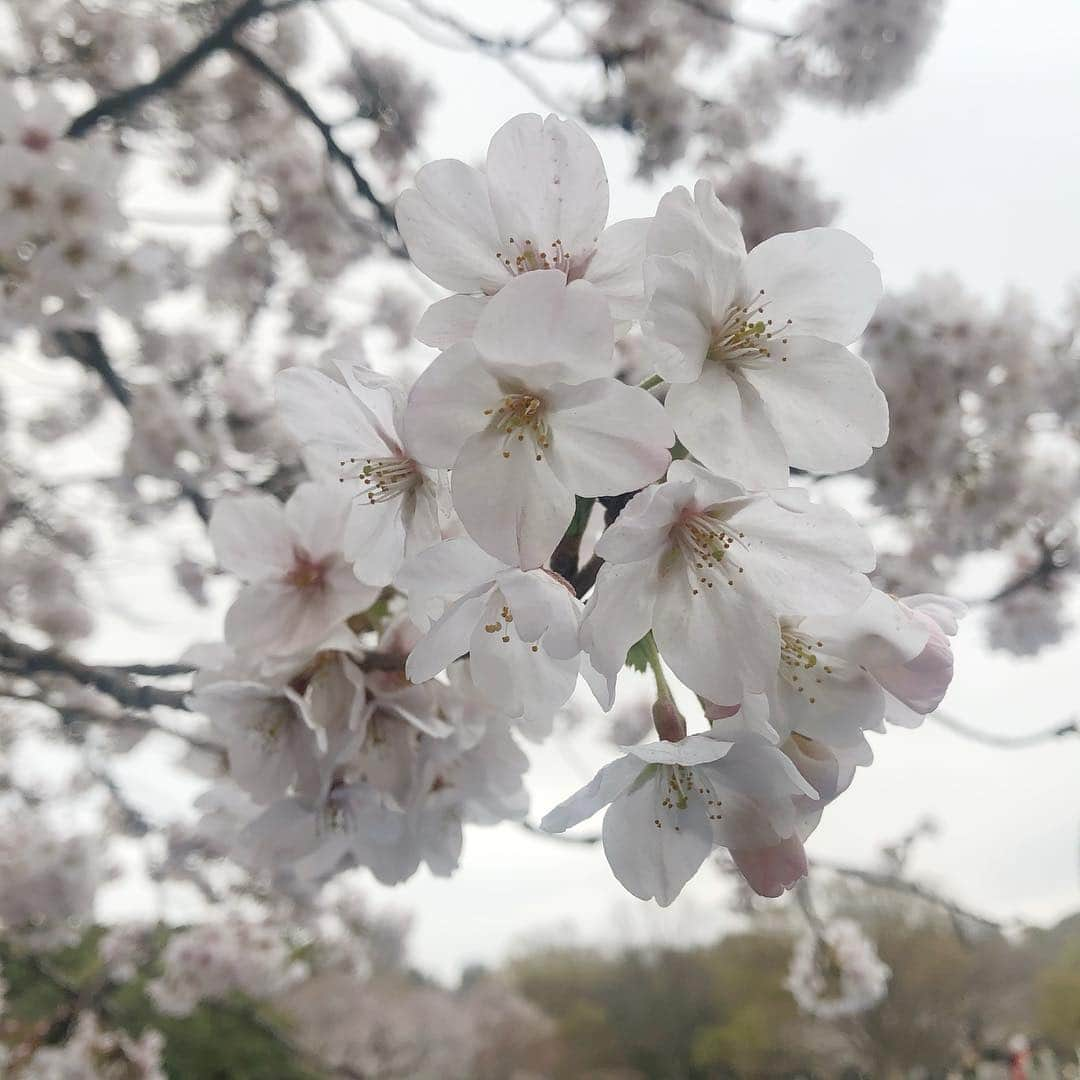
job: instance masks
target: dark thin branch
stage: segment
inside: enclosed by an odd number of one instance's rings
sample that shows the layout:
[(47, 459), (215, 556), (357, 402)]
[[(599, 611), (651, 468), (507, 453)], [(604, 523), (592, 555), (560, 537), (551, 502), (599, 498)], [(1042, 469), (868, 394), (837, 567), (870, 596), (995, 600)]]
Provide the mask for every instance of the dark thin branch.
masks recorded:
[(713, 0), (678, 0), (685, 6), (706, 17), (742, 30), (762, 34), (773, 38), (778, 41), (786, 41), (794, 39), (796, 35), (792, 33), (783, 31), (771, 26), (747, 20), (735, 16), (726, 10), (719, 10), (713, 6)]
[(866, 885), (912, 896), (938, 907), (947, 912), (958, 926), (964, 923), (974, 923), (988, 930), (1001, 933), (1003, 927), (999, 922), (972, 912), (941, 895), (917, 883), (889, 874), (835, 863), (827, 860), (815, 859), (812, 866), (859, 881)]
[(332, 126), (323, 119), (304, 95), (286, 78), (249, 47), (238, 41), (232, 41), (228, 47), (230, 52), (263, 78), (276, 87), (292, 108), (309, 122), (320, 133), (330, 158), (344, 167), (349, 174), (357, 193), (373, 207), (386, 236), (388, 246), (393, 254), (404, 258), (405, 252), (398, 238), (395, 218), (392, 209), (378, 197), (367, 180), (360, 172), (353, 157), (338, 144)]
[(1019, 735), (1001, 734), (981, 730), (940, 712), (930, 714), (936, 722), (953, 733), (991, 747), (1006, 749), (1021, 749), (1039, 745), (1067, 736), (1080, 734), (1080, 721), (1075, 717), (1071, 717), (1050, 727)]
[(139, 684), (127, 675), (85, 664), (55, 648), (37, 649), (17, 641), (0, 630), (0, 657), (10, 662), (3, 666), (7, 672), (27, 677), (42, 673), (62, 675), (107, 695), (120, 704), (134, 709), (148, 710), (156, 705), (186, 711), (185, 692)]
[(275, 8), (261, 0), (246, 0), (222, 21), (220, 25), (160, 72), (154, 79), (126, 88), (104, 98), (72, 121), (67, 133), (70, 138), (79, 138), (85, 135), (103, 118), (121, 118), (146, 101), (178, 86), (191, 73), (211, 56), (229, 45), (240, 28), (255, 18)]

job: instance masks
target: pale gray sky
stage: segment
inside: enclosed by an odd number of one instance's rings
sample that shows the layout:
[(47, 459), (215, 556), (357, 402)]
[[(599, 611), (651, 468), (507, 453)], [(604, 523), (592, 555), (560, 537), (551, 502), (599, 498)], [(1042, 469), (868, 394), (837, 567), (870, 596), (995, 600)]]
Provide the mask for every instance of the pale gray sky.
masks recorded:
[[(1080, 214), (1080, 72), (1075, 53), (1080, 37), (1080, 5), (1073, 0), (947, 0), (945, 26), (912, 87), (884, 108), (847, 114), (797, 104), (765, 150), (775, 159), (800, 154), (824, 191), (843, 202), (838, 222), (872, 246), (889, 285), (904, 286), (921, 272), (954, 270), (974, 292), (992, 300), (1013, 284), (1035, 292), (1045, 316), (1060, 308), (1068, 281), (1080, 274)], [(914, 868), (965, 904), (996, 916), (1048, 921), (1076, 907), (1080, 896), (1079, 741), (1008, 753), (973, 745), (930, 723), (918, 732), (897, 731), (875, 742), (876, 762), (828, 813), (810, 845), (811, 854), (866, 865), (879, 847), (928, 814), (938, 819), (944, 832), (922, 847)], [(370, 886), (374, 900), (413, 912), (412, 960), (418, 967), (449, 979), (468, 961), (496, 962), (519, 943), (552, 938), (611, 943), (629, 938), (705, 940), (731, 924), (721, 875), (705, 871), (666, 912), (632, 899), (613, 881), (600, 849), (529, 837), (514, 825), (468, 831), (461, 870), (447, 881), (423, 873), (396, 891)], [(355, 0), (327, 0), (366, 48), (393, 50), (417, 63), (443, 95), (424, 138), (424, 155), (480, 159), (491, 133), (516, 111), (545, 111), (544, 104), (491, 60), (437, 49)], [(1076, 639), (1027, 662), (986, 651), (976, 616), (965, 623), (957, 646), (958, 674), (946, 706), (956, 715), (995, 732), (1037, 729), (1076, 709)], [(158, 580), (123, 556), (115, 561), (124, 605), (146, 617), (145, 631), (133, 634), (126, 618), (110, 618), (98, 645), (116, 655), (168, 654), (175, 646), (217, 633), (221, 608), (205, 618), (172, 621), (142, 597), (162, 594)], [(603, 732), (606, 721), (588, 720), (567, 740), (554, 740), (536, 754), (531, 786), (536, 817), (586, 780), (608, 752), (589, 731)], [(697, 178), (689, 169), (673, 170), (650, 185), (630, 180), (630, 148), (621, 135), (600, 137), (612, 184), (614, 217), (650, 213), (663, 190)], [(493, 27), (506, 22), (508, 5), (487, 0), (455, 5), (461, 17)], [(556, 69), (544, 77), (555, 97), (571, 75)], [(786, 3), (743, 5), (780, 20)], [(990, 587), (977, 573), (967, 585), (975, 593)], [(139, 758), (124, 771), (139, 784)], [(143, 779), (145, 797), (157, 797), (151, 781)]]

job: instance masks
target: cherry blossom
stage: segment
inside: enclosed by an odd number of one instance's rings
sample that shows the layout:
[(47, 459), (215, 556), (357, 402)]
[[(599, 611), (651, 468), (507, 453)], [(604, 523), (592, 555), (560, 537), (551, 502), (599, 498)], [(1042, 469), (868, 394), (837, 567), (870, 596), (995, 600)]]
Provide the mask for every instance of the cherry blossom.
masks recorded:
[(817, 795), (781, 750), (751, 736), (731, 743), (704, 735), (693, 735), (676, 742), (659, 742), (626, 748), (626, 755), (603, 767), (590, 783), (546, 815), (540, 825), (550, 832), (561, 832), (608, 806), (603, 825), (603, 847), (614, 874), (628, 891), (642, 899), (655, 899), (661, 907), (671, 904), (716, 845), (741, 849), (793, 834), (797, 822), (793, 797)]
[(856, 923), (849, 919), (836, 919), (829, 922), (819, 933), (809, 933), (796, 944), (786, 984), (801, 1008), (815, 1016), (830, 1018), (854, 1015), (871, 1008), (885, 997), (891, 971), (879, 958), (873, 945)]
[(313, 369), (293, 368), (279, 374), (276, 381), (279, 412), (295, 438), (309, 450), (312, 467), (329, 479), (333, 477), (352, 498), (342, 546), (361, 581), (376, 585), (389, 584), (404, 558), (440, 540), (437, 476), (416, 463), (402, 435), (405, 396), (395, 382), (362, 365), (342, 360), (339, 365), (345, 386)]
[(576, 496), (602, 496), (635, 490), (663, 475), (674, 439), (660, 404), (646, 392), (613, 379), (611, 322), (602, 299), (593, 285), (581, 280), (565, 286), (559, 271), (536, 271), (510, 283), (485, 306), (472, 343), (459, 343), (437, 357), (413, 386), (404, 422), (405, 439), (420, 461), (432, 468), (452, 468), (452, 502), (467, 531), (485, 550), (509, 564), (532, 570), (546, 561), (573, 518)]
[(248, 494), (220, 501), (215, 507), (208, 530), (219, 562), (246, 583), (226, 614), (225, 637), (234, 648), (271, 660), (313, 648), (351, 615), (362, 612), (377, 598), (378, 590), (357, 580), (342, 551), (346, 518), (352, 506), (336, 487), (302, 484), (284, 506), (269, 495)]
[(663, 197), (649, 233), (646, 273), (648, 304), (641, 325), (658, 374), (672, 383), (665, 405), (681, 441), (708, 468), (753, 488), (784, 487), (789, 465), (822, 474), (861, 466), (888, 435), (887, 405), (868, 365), (845, 348), (864, 330), (881, 295), (880, 275), (867, 248), (848, 234), (836, 229), (813, 229), (771, 237), (747, 254), (736, 220), (715, 197), (711, 184), (699, 180), (693, 196), (680, 187)]
[(431, 279), (458, 294), (431, 305), (416, 331), (421, 341), (443, 349), (471, 335), (489, 297), (517, 277), (535, 270), (557, 270), (565, 282), (588, 280), (607, 301), (613, 320), (629, 320), (640, 316), (643, 288), (641, 270), (648, 219), (632, 219), (605, 227), (608, 214), (608, 183), (601, 155), (592, 140), (575, 122), (525, 113), (508, 121), (491, 139), (484, 173), (454, 158), (430, 162), (416, 173), (415, 186), (402, 193), (397, 204), (397, 221), (413, 262)]
[(802, 611), (838, 614), (858, 607), (871, 588), (865, 575), (874, 565), (871, 543), (845, 512), (811, 503), (804, 492), (752, 493), (687, 461), (672, 464), (665, 484), (639, 492), (597, 544), (596, 552), (605, 559), (582, 625), (581, 643), (598, 671), (612, 677), (622, 665), (628, 648), (652, 629), (661, 654), (681, 681), (714, 703), (738, 704), (746, 693), (762, 693), (774, 684), (781, 647), (780, 615)]

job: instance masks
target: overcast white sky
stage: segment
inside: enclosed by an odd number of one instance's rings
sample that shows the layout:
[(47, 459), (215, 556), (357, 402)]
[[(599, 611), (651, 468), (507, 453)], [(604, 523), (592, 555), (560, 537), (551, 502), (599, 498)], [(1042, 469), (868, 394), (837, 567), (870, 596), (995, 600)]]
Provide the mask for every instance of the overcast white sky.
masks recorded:
[[(872, 246), (889, 286), (904, 286), (921, 272), (954, 270), (976, 294), (994, 299), (1011, 285), (1034, 291), (1046, 316), (1060, 308), (1068, 281), (1079, 276), (1080, 110), (1080, 5), (1073, 0), (947, 0), (945, 26), (913, 85), (885, 108), (854, 115), (797, 105), (766, 148), (775, 159), (801, 155), (825, 192), (843, 202), (838, 222)], [(866, 866), (881, 845), (929, 814), (940, 822), (943, 834), (922, 847), (914, 868), (962, 902), (996, 916), (1047, 922), (1077, 907), (1080, 900), (1080, 740), (1008, 753), (979, 747), (935, 727), (932, 721), (918, 732), (899, 731), (875, 742), (876, 762), (828, 813), (810, 845), (811, 853)], [(703, 872), (667, 912), (631, 899), (614, 883), (600, 849), (532, 838), (513, 825), (469, 831), (461, 870), (449, 881), (422, 874), (397, 891), (371, 886), (373, 899), (414, 913), (413, 963), (446, 979), (470, 961), (496, 962), (524, 942), (572, 937), (589, 942), (708, 939), (732, 924), (720, 873)], [(328, 0), (366, 48), (395, 51), (416, 61), (443, 95), (423, 140), (425, 155), (480, 159), (491, 132), (517, 111), (544, 111), (542, 103), (491, 60), (435, 48), (354, 0)], [(958, 676), (946, 704), (953, 714), (992, 731), (1017, 732), (1039, 728), (1077, 709), (1076, 639), (1027, 662), (986, 651), (977, 618), (971, 618), (958, 641)], [(115, 564), (123, 607), (146, 620), (138, 633), (119, 612), (109, 617), (98, 647), (117, 655), (168, 655), (178, 644), (216, 633), (218, 612), (197, 624), (153, 609), (151, 580), (126, 557)], [(588, 731), (605, 727), (594, 721), (537, 752), (532, 784), (536, 817), (587, 779), (608, 751)], [(629, 148), (623, 137), (610, 133), (599, 140), (609, 166), (614, 218), (651, 212), (663, 190), (696, 177), (681, 168), (648, 185), (632, 181)], [(517, 6), (474, 0), (455, 9), (475, 23), (498, 27)], [(154, 777), (138, 753), (123, 771), (146, 799), (156, 798)], [(743, 5), (782, 22), (785, 2)], [(545, 76), (556, 94), (565, 72)], [(969, 591), (986, 591), (975, 574)]]

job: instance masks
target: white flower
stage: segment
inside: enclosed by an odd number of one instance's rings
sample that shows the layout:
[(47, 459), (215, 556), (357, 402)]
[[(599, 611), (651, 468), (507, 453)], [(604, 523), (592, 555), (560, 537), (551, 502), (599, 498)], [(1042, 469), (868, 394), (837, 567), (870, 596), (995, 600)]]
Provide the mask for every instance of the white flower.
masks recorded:
[(888, 407), (868, 365), (845, 347), (861, 335), (881, 295), (881, 278), (867, 247), (839, 229), (814, 229), (774, 236), (746, 254), (739, 226), (705, 180), (697, 183), (693, 200), (685, 188), (677, 188), (663, 197), (650, 232), (645, 272), (648, 306), (641, 324), (658, 373), (672, 383), (665, 404), (680, 440), (710, 469), (755, 489), (785, 486), (789, 465), (819, 473), (830, 473), (860, 466), (888, 435)]
[(603, 767), (590, 783), (546, 815), (540, 825), (549, 832), (561, 832), (610, 805), (603, 822), (603, 848), (616, 878), (632, 895), (666, 906), (672, 902), (717, 844), (734, 849), (753, 848), (793, 834), (797, 824), (794, 797), (816, 795), (784, 753), (764, 740), (748, 736), (735, 743), (695, 734), (676, 742), (660, 742), (625, 748), (626, 755)]
[(415, 684), (430, 679), (468, 652), (472, 680), (484, 696), (506, 716), (522, 719), (529, 733), (546, 736), (555, 713), (571, 697), (582, 667), (577, 640), (582, 606), (566, 585), (544, 570), (522, 571), (489, 555), (466, 537), (445, 541), (406, 562), (395, 583), (408, 594), (412, 621), (428, 629), (409, 655), (405, 672)]
[(632, 491), (660, 477), (668, 465), (673, 434), (661, 407), (650, 394), (612, 379), (613, 338), (606, 306), (593, 286), (581, 280), (565, 287), (560, 272), (539, 270), (510, 283), (486, 305), (473, 341), (459, 343), (437, 357), (412, 388), (404, 425), (406, 440), (419, 460), (433, 468), (452, 467), (452, 503), (468, 532), (483, 548), (507, 563), (531, 570), (546, 561), (573, 518), (575, 495), (598, 496)]
[(770, 725), (783, 736), (796, 732), (826, 746), (854, 753), (859, 764), (868, 765), (873, 758), (863, 731), (885, 731), (884, 719), (909, 727), (917, 726), (941, 701), (952, 677), (952, 654), (944, 628), (955, 634), (957, 616), (964, 606), (945, 597), (918, 596), (899, 601), (874, 589), (859, 609), (837, 617), (781, 618), (781, 652), (776, 685), (767, 693)]
[(779, 616), (809, 611), (836, 614), (859, 607), (871, 588), (864, 574), (874, 567), (872, 544), (848, 514), (838, 509), (813, 505), (802, 491), (748, 494), (737, 484), (716, 478), (695, 464), (679, 460), (670, 467), (667, 483), (640, 491), (598, 543), (595, 552), (605, 559), (582, 625), (582, 646), (599, 672), (613, 678), (623, 664), (628, 648), (652, 629), (661, 654), (681, 681), (712, 702), (731, 705), (774, 686), (781, 647)]
[(885, 998), (891, 970), (879, 959), (873, 944), (851, 919), (836, 919), (827, 924), (818, 935), (811, 933), (797, 942), (786, 984), (801, 1008), (815, 1016), (829, 1018), (854, 1015), (871, 1008)]
[(605, 228), (608, 212), (608, 184), (601, 156), (593, 141), (576, 123), (525, 113), (510, 120), (492, 137), (484, 173), (453, 158), (431, 162), (417, 172), (414, 187), (403, 192), (397, 203), (397, 221), (412, 260), (428, 277), (458, 294), (431, 305), (417, 328), (418, 339), (441, 349), (470, 336), (488, 298), (524, 272), (546, 269), (558, 270), (566, 282), (584, 279), (591, 282), (607, 300), (612, 318), (621, 322), (639, 317), (643, 290), (641, 270), (648, 219), (631, 219)]
[(246, 582), (225, 617), (226, 642), (239, 652), (274, 659), (314, 648), (348, 617), (369, 607), (379, 595), (377, 589), (359, 582), (342, 554), (343, 533), (350, 503), (337, 488), (308, 483), (300, 486), (284, 506), (271, 496), (253, 493), (221, 500), (214, 509), (208, 529), (219, 563)]
[(389, 584), (404, 558), (440, 540), (436, 477), (416, 463), (401, 432), (405, 398), (397, 383), (357, 363), (339, 363), (346, 386), (310, 368), (291, 368), (276, 378), (278, 408), (285, 423), (299, 443), (312, 451), (310, 464), (333, 476), (352, 499), (344, 534), (344, 552), (361, 580), (376, 585)]

